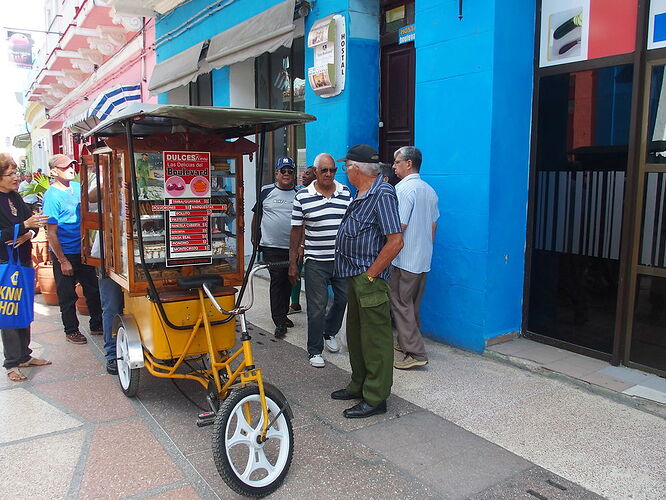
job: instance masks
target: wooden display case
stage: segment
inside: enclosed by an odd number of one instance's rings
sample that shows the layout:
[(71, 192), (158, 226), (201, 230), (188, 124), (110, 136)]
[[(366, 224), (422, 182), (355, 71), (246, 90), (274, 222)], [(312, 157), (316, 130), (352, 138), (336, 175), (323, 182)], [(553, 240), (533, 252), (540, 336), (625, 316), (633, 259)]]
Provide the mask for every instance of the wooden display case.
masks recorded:
[[(205, 274), (223, 275), (226, 284), (234, 286), (242, 283), (244, 268), (244, 253), (243, 160), (257, 151), (257, 145), (244, 138), (229, 141), (213, 135), (200, 135), (192, 133), (173, 133), (134, 138), (134, 157), (139, 210), (137, 215), (133, 198), (128, 145), (125, 136), (119, 135), (105, 139), (105, 146), (95, 150), (93, 156), (84, 158), (81, 171), (82, 193), (82, 253), (90, 265), (103, 265), (108, 275), (133, 296), (144, 295), (149, 287), (140, 255), (142, 247), (145, 265), (159, 293), (177, 290), (176, 281), (178, 277)], [(155, 211), (158, 206), (168, 204), (165, 194), (163, 155), (164, 151), (210, 153), (210, 205), (224, 206), (207, 216), (208, 232), (207, 242), (213, 247), (209, 263), (188, 263), (185, 258), (182, 265), (167, 266), (167, 246), (174, 252), (179, 244), (168, 229), (171, 212)], [(95, 177), (96, 162), (99, 166), (102, 198), (100, 203), (95, 200), (94, 194), (97, 181)], [(139, 216), (143, 245), (140, 245), (135, 219)], [(182, 261), (171, 259), (170, 264)]]

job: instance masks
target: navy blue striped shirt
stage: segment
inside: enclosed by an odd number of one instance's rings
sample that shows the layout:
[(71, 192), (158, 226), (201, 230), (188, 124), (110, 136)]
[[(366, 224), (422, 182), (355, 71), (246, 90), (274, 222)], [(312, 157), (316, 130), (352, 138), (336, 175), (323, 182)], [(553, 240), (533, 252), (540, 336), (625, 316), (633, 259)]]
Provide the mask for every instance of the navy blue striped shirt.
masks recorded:
[(341, 221), (351, 200), (350, 189), (335, 180), (335, 190), (331, 198), (327, 198), (315, 189), (316, 179), (308, 186), (298, 191), (294, 200), (293, 205), (291, 226), (304, 226), (305, 238), (304, 260), (312, 259), (318, 261), (333, 261), (335, 256), (334, 252), (337, 233)]
[[(366, 271), (373, 263), (386, 242), (386, 234), (402, 233), (398, 210), (398, 202), (394, 187), (383, 180), (382, 176), (378, 175), (368, 191), (363, 195), (352, 201), (341, 223), (336, 241), (335, 275), (341, 277), (349, 277), (356, 276)], [(387, 280), (390, 276), (390, 265), (377, 277)]]

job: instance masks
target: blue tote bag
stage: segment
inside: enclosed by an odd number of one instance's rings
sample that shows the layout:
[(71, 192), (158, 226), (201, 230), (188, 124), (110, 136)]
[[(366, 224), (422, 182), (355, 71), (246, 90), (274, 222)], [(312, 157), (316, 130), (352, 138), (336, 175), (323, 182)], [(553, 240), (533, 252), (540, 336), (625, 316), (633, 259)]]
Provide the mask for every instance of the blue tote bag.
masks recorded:
[[(33, 268), (21, 266), (18, 256), (18, 248), (7, 245), (8, 263), (0, 265), (0, 329), (15, 329), (28, 327), (34, 318), (34, 280), (35, 272)], [(14, 241), (18, 238), (19, 224), (14, 227)]]

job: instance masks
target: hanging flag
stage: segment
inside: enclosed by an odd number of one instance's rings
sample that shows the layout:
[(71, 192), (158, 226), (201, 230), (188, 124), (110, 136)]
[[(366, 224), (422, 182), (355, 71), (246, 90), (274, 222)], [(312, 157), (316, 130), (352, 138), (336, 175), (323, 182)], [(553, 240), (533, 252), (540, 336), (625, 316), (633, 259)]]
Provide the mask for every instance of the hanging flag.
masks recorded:
[(33, 60), (32, 52), (33, 42), (31, 35), (27, 33), (7, 30), (7, 42), (8, 46), (9, 60), (15, 64), (18, 68), (30, 69), (32, 68)]

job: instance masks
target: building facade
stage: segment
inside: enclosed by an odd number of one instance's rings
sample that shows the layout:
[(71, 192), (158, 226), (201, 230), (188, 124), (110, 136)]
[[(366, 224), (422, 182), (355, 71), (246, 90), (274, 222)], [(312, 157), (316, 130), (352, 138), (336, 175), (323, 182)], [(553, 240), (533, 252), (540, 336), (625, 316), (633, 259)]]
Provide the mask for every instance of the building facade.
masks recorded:
[[(493, 2), (489, 0), (241, 0), (142, 1), (108, 0), (117, 9), (156, 11), (153, 40), (145, 17), (141, 29), (145, 68), (154, 49), (155, 71), (139, 70), (142, 100), (155, 99), (162, 103), (302, 110), (317, 116), (317, 122), (269, 134), (265, 163), (288, 153), (304, 169), (322, 151), (339, 158), (356, 142), (376, 146), (383, 161), (390, 162), (397, 147), (413, 144), (423, 151), (422, 177), (439, 193), (441, 215), (435, 242), (434, 260), (421, 309), (422, 330), (434, 339), (480, 353), (487, 345), (519, 334), (592, 356), (666, 375), (666, 247), (664, 146), (666, 125), (661, 105), (666, 49), (666, 3), (662, 0), (550, 0)], [(57, 90), (39, 99), (48, 109), (47, 126), (56, 131), (75, 112), (72, 104), (57, 102)], [(31, 97), (52, 85), (49, 72), (37, 76)], [(256, 164), (249, 162), (244, 177), (248, 185), (254, 184)], [(102, 92), (101, 76), (87, 87)], [(46, 66), (48, 71), (61, 71), (52, 60)]]
[(124, 106), (128, 102), (137, 101), (150, 102), (147, 86), (156, 60), (152, 46), (154, 39), (154, 10), (150, 6), (129, 8), (113, 0), (46, 0), (45, 5), (46, 26), (49, 33), (36, 58), (25, 95), (26, 109), (25, 117), (31, 131), (33, 168), (48, 172), (47, 160), (52, 154), (63, 153), (77, 158), (88, 152), (78, 136), (73, 136), (68, 127), (82, 120), (93, 122)]

